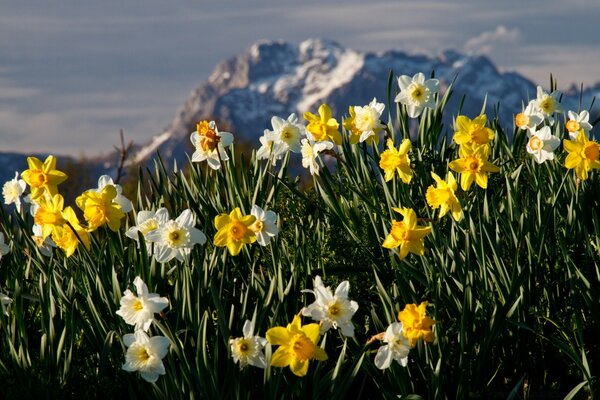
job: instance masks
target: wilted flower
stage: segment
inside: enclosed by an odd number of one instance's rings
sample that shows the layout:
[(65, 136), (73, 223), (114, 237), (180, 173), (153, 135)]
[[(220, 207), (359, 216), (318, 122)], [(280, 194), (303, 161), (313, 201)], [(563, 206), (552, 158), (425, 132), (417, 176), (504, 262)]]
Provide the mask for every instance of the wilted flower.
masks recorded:
[(415, 346), (417, 340), (422, 339), (427, 342), (432, 342), (435, 340), (435, 336), (431, 329), (436, 322), (426, 315), (426, 308), (428, 303), (424, 301), (417, 306), (416, 304), (407, 304), (403, 310), (398, 313), (398, 320), (402, 323), (404, 334), (409, 341), (411, 348)]
[(465, 145), (459, 147), (459, 159), (454, 160), (449, 163), (449, 168), (456, 172), (460, 173), (461, 177), (461, 187), (464, 191), (468, 191), (473, 182), (476, 182), (481, 188), (486, 189), (488, 180), (488, 173), (493, 172), (498, 172), (499, 168), (488, 161), (490, 149), (489, 145)]
[(320, 329), (318, 324), (314, 323), (302, 326), (300, 316), (296, 315), (293, 320), (286, 328), (282, 327), (276, 327), (269, 329), (266, 333), (266, 337), (269, 343), (273, 345), (279, 345), (279, 347), (272, 356), (271, 361), (271, 366), (280, 367), (285, 367), (289, 366), (291, 371), (296, 375), (301, 377), (307, 374), (309, 361), (315, 359), (321, 361), (325, 361), (328, 357), (324, 350), (317, 346)]
[(383, 151), (380, 156), (379, 166), (384, 170), (385, 175), (384, 177), (386, 182), (391, 180), (397, 171), (403, 182), (407, 184), (410, 183), (412, 176), (412, 172), (410, 168), (410, 161), (408, 154), (411, 148), (411, 141), (405, 138), (398, 149), (395, 148), (392, 139), (388, 139), (387, 144), (387, 150)]
[(302, 164), (304, 168), (309, 168), (311, 175), (319, 175), (319, 166), (316, 160), (319, 154), (320, 153), (326, 150), (331, 150), (334, 144), (328, 141), (319, 142), (315, 142), (308, 138), (304, 138), (301, 142), (302, 146), (301, 151), (303, 159), (302, 160)]
[(388, 326), (382, 340), (387, 344), (380, 347), (378, 350), (374, 361), (377, 368), (382, 369), (386, 369), (390, 367), (393, 360), (396, 360), (401, 366), (406, 367), (408, 363), (408, 356), (411, 348), (408, 340), (404, 332), (402, 323), (395, 322)]
[(332, 117), (332, 112), (328, 104), (322, 103), (318, 109), (318, 116), (308, 112), (304, 112), (304, 117), (309, 123), (306, 128), (313, 140), (319, 142), (328, 141), (330, 138), (335, 144), (340, 145), (342, 141), (340, 132), (339, 131), (339, 124), (336, 119)]
[(392, 220), (392, 225), (389, 233), (383, 242), (382, 247), (390, 249), (400, 247), (399, 255), (402, 260), (407, 256), (409, 252), (419, 255), (424, 255), (424, 237), (431, 232), (431, 227), (427, 226), (418, 226), (416, 214), (413, 209), (405, 208), (393, 208), (393, 210), (399, 213), (404, 217), (403, 221)]
[(67, 175), (60, 171), (56, 170), (56, 158), (50, 154), (43, 163), (35, 157), (28, 157), (27, 161), (29, 168), (21, 174), (24, 181), (30, 186), (31, 194), (31, 198), (35, 200), (41, 197), (44, 193), (48, 193), (50, 197), (57, 194), (57, 185), (61, 183), (67, 179)]
[(440, 208), (439, 218), (442, 218), (450, 210), (454, 220), (459, 221), (462, 217), (462, 212), (461, 205), (455, 194), (457, 187), (457, 183), (452, 173), (448, 171), (447, 181), (442, 180), (438, 175), (431, 171), (432, 178), (436, 181), (437, 187), (429, 186), (426, 193), (426, 201), (433, 209)]
[(565, 123), (565, 127), (568, 131), (571, 140), (576, 140), (577, 137), (580, 131), (582, 131), (586, 134), (592, 129), (592, 125), (589, 122), (589, 112), (585, 110), (578, 114), (572, 111), (568, 111), (569, 120)]
[(244, 244), (250, 244), (256, 241), (256, 236), (251, 227), (257, 219), (254, 215), (242, 215), (240, 208), (237, 207), (228, 214), (224, 213), (215, 217), (214, 224), (218, 231), (214, 238), (214, 245), (218, 247), (227, 247), (230, 254), (234, 256), (239, 254)]
[(251, 321), (246, 320), (243, 329), (243, 337), (235, 338), (229, 341), (234, 362), (240, 364), (240, 368), (243, 368), (247, 365), (251, 365), (263, 369), (267, 367), (266, 361), (263, 349), (267, 342), (267, 340), (259, 336), (254, 336), (253, 333), (254, 327)]
[(456, 119), (456, 126), (457, 130), (454, 134), (453, 139), (458, 145), (471, 144), (480, 145), (487, 144), (494, 139), (495, 135), (493, 130), (485, 126), (487, 117), (483, 114), (472, 120), (463, 115), (459, 115)]
[(233, 143), (233, 135), (228, 132), (219, 132), (214, 121), (200, 121), (197, 125), (197, 130), (190, 135), (190, 139), (196, 150), (192, 155), (192, 162), (201, 162), (206, 160), (208, 164), (214, 171), (221, 167), (221, 160), (224, 161), (230, 159), (224, 149)]
[(533, 155), (536, 162), (538, 163), (542, 163), (547, 160), (554, 160), (554, 150), (559, 146), (560, 142), (559, 138), (551, 134), (550, 126), (545, 126), (537, 131), (530, 131), (529, 138), (526, 147), (527, 152)]
[(135, 325), (135, 330), (139, 330), (148, 331), (156, 313), (160, 313), (169, 303), (168, 299), (164, 297), (160, 297), (155, 293), (149, 293), (147, 286), (138, 275), (133, 282), (136, 289), (137, 297), (130, 289), (125, 290), (124, 295), (120, 301), (120, 309), (115, 313), (122, 317), (128, 325)]
[(186, 260), (191, 252), (192, 248), (195, 244), (205, 244), (207, 239), (204, 233), (195, 227), (195, 217), (191, 210), (185, 209), (176, 220), (169, 220), (162, 225), (146, 234), (146, 240), (155, 243), (154, 256), (156, 260), (161, 263), (165, 263), (175, 258), (180, 261)]
[(575, 169), (577, 178), (581, 180), (587, 180), (590, 169), (600, 169), (600, 145), (595, 141), (588, 139), (585, 133), (580, 131), (575, 141), (567, 140), (563, 140), (564, 149), (569, 153), (565, 161), (565, 167), (568, 169)]
[(254, 204), (250, 212), (256, 219), (254, 223), (249, 227), (255, 234), (257, 243), (262, 246), (267, 246), (270, 242), (271, 238), (275, 237), (279, 233), (279, 229), (277, 225), (277, 214), (272, 211), (266, 211)]
[(319, 275), (314, 278), (314, 286), (313, 290), (303, 290), (316, 296), (315, 302), (302, 309), (302, 315), (310, 317), (314, 320), (320, 321), (320, 333), (323, 334), (332, 327), (336, 329), (339, 327), (343, 335), (349, 337), (354, 337), (354, 327), (351, 320), (359, 305), (354, 301), (348, 300), (349, 282), (345, 281), (339, 284), (334, 294), (332, 294), (331, 288), (324, 286)]
[(439, 86), (439, 81), (436, 79), (431, 79), (425, 80), (424, 73), (417, 73), (412, 78), (404, 74), (398, 78), (398, 83), (400, 91), (396, 97), (394, 102), (399, 102), (405, 105), (407, 109), (408, 116), (412, 118), (417, 118), (422, 112), (424, 108), (434, 109), (436, 106), (435, 94), (437, 93)]
[(107, 175), (102, 175), (98, 181), (98, 188), (94, 190), (100, 194), (106, 186), (114, 186), (116, 190), (117, 194), (113, 200), (114, 203), (118, 204), (123, 212), (127, 213), (131, 211), (133, 207), (131, 201), (122, 195), (122, 187), (119, 185), (114, 183), (111, 177)]
[(165, 375), (166, 373), (162, 360), (168, 352), (170, 344), (169, 339), (163, 336), (155, 336), (150, 338), (143, 330), (138, 330), (133, 334), (127, 334), (123, 336), (123, 342), (128, 348), (125, 357), (126, 361), (122, 369), (129, 372), (139, 371), (143, 379), (151, 383), (157, 382), (159, 375)]
[(26, 188), (26, 182), (22, 179), (18, 179), (19, 173), (15, 171), (15, 177), (11, 180), (4, 183), (2, 193), (3, 191), (4, 204), (9, 205), (14, 203), (17, 210), (20, 211), (21, 209), (21, 197)]

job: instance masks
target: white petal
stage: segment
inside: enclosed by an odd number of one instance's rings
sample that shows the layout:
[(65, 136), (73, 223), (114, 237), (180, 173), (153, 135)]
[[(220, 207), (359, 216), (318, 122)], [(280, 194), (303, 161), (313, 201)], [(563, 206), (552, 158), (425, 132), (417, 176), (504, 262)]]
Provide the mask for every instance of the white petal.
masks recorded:
[(253, 332), (253, 326), (251, 321), (250, 320), (246, 320), (243, 327), (243, 334), (244, 338), (249, 338), (252, 336)]
[(195, 223), (195, 217), (191, 210), (187, 209), (185, 209), (175, 221), (180, 227), (188, 228), (193, 226)]
[(375, 357), (374, 362), (377, 368), (384, 369), (388, 368), (391, 364), (393, 358), (392, 353), (388, 345), (384, 345), (379, 348)]
[(350, 288), (349, 281), (344, 281), (340, 283), (336, 289), (335, 294), (338, 298), (345, 299), (347, 299), (349, 290)]

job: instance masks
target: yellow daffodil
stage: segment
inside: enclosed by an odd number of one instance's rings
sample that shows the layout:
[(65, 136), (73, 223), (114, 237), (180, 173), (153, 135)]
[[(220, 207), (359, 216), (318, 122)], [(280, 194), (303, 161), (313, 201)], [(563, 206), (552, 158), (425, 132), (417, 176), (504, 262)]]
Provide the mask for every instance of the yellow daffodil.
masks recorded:
[(52, 235), (52, 239), (58, 247), (65, 251), (67, 257), (70, 257), (78, 246), (81, 241), (87, 249), (90, 247), (90, 241), (88, 233), (80, 224), (78, 219), (75, 213), (71, 207), (67, 207), (63, 211), (62, 215), (65, 221), (70, 222), (54, 229)]
[(214, 238), (214, 245), (218, 247), (222, 247), (226, 246), (231, 255), (238, 255), (244, 244), (249, 244), (256, 241), (256, 235), (251, 227), (257, 219), (252, 215), (243, 216), (239, 207), (233, 210), (230, 214), (221, 214), (215, 217), (214, 224), (218, 231)]
[(325, 141), (331, 139), (335, 144), (340, 145), (342, 141), (340, 132), (339, 131), (339, 124), (335, 118), (332, 118), (332, 112), (328, 104), (322, 103), (318, 109), (318, 116), (308, 112), (304, 112), (304, 117), (309, 123), (306, 128), (307, 130), (313, 137), (316, 142)]
[(407, 208), (392, 208), (404, 217), (403, 221), (392, 220), (392, 225), (389, 233), (381, 246), (390, 249), (400, 247), (399, 259), (404, 259), (410, 252), (419, 255), (424, 255), (424, 237), (431, 232), (431, 227), (417, 226), (417, 218), (414, 210)]
[(302, 326), (299, 315), (296, 315), (291, 324), (288, 324), (286, 328), (282, 327), (276, 327), (269, 329), (266, 333), (266, 338), (269, 343), (273, 345), (279, 345), (279, 347), (272, 356), (271, 361), (271, 366), (280, 367), (289, 367), (294, 374), (301, 377), (307, 375), (308, 365), (309, 361), (315, 359), (321, 361), (327, 360), (328, 357), (324, 350), (317, 346), (320, 330), (319, 324), (313, 323)]
[(410, 161), (408, 154), (411, 148), (411, 141), (405, 138), (398, 149), (395, 148), (392, 139), (388, 139), (387, 144), (387, 150), (381, 153), (379, 165), (385, 172), (385, 178), (386, 182), (391, 180), (393, 177), (396, 170), (403, 182), (407, 184), (411, 182), (412, 174), (410, 167)]
[(416, 345), (417, 340), (422, 339), (427, 342), (432, 342), (435, 340), (435, 336), (431, 329), (431, 327), (437, 322), (426, 315), (427, 302), (425, 301), (419, 305), (413, 304), (407, 304), (403, 310), (398, 313), (398, 320), (402, 323), (404, 334), (409, 341), (412, 348)]
[(575, 169), (575, 172), (578, 179), (583, 180), (587, 180), (590, 169), (600, 169), (600, 145), (595, 141), (588, 139), (584, 131), (582, 129), (574, 141), (568, 140), (563, 140), (564, 149), (569, 153), (565, 161), (565, 167), (569, 169)]
[(64, 200), (62, 196), (57, 194), (50, 199), (43, 197), (38, 199), (39, 208), (35, 214), (34, 219), (35, 224), (41, 226), (42, 232), (41, 240), (44, 240), (51, 235), (55, 228), (58, 227), (63, 226), (66, 222), (62, 215), (64, 206)]
[(452, 170), (461, 174), (461, 187), (464, 191), (468, 191), (474, 181), (483, 189), (487, 189), (488, 176), (487, 174), (491, 172), (498, 172), (499, 168), (488, 161), (490, 149), (488, 145), (468, 145), (466, 144), (459, 147), (459, 158), (450, 162), (448, 166)]
[(351, 144), (355, 144), (359, 143), (362, 132), (356, 127), (355, 122), (356, 115), (354, 110), (354, 106), (349, 106), (349, 114), (351, 115), (343, 120), (343, 126), (349, 134), (349, 140)]
[(462, 217), (461, 205), (455, 194), (457, 187), (457, 183), (452, 173), (448, 172), (447, 181), (442, 180), (438, 175), (431, 171), (432, 178), (436, 181), (437, 187), (429, 186), (426, 193), (426, 201), (433, 209), (440, 208), (439, 218), (442, 218), (450, 210), (453, 218), (458, 222)]
[(28, 157), (27, 161), (29, 168), (21, 174), (24, 181), (30, 186), (31, 192), (31, 198), (35, 200), (41, 197), (46, 192), (51, 196), (57, 195), (57, 185), (61, 183), (67, 179), (67, 175), (60, 171), (56, 170), (56, 158), (50, 154), (43, 163), (35, 157)]
[(486, 115), (481, 115), (472, 120), (465, 116), (459, 115), (456, 119), (456, 124), (457, 130), (454, 134), (453, 138), (456, 143), (460, 145), (473, 143), (477, 145), (481, 145), (486, 144), (493, 140), (495, 136), (495, 134), (493, 130), (485, 126), (487, 120)]
[(119, 230), (120, 224), (120, 220), (125, 216), (119, 204), (113, 201), (117, 195), (117, 191), (114, 186), (110, 185), (105, 187), (99, 192), (91, 190), (85, 192), (76, 199), (76, 204), (84, 213), (84, 217), (88, 224), (88, 230), (92, 231), (105, 224), (108, 224), (109, 228), (115, 232)]

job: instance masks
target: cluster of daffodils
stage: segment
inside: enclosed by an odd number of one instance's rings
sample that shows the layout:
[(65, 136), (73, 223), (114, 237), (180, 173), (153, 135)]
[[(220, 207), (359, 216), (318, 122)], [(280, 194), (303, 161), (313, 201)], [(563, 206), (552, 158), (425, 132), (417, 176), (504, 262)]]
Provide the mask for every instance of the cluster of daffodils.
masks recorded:
[[(554, 151), (560, 146), (560, 138), (552, 134), (552, 129), (555, 125), (557, 115), (565, 112), (559, 101), (560, 93), (556, 91), (548, 93), (538, 86), (536, 98), (530, 101), (522, 112), (515, 116), (515, 125), (520, 129), (526, 131), (528, 138), (526, 149), (528, 153), (532, 155), (535, 161), (540, 164), (555, 159)], [(598, 142), (589, 139), (589, 133), (593, 128), (589, 121), (589, 112), (584, 110), (579, 113), (572, 111), (567, 112), (567, 119), (564, 125), (568, 138), (563, 140), (563, 146), (567, 154), (564, 165), (568, 169), (574, 169), (578, 180), (587, 180), (590, 169), (600, 169), (600, 147)]]
[(162, 360), (168, 352), (170, 345), (169, 339), (163, 336), (157, 336), (149, 337), (147, 333), (154, 319), (154, 313), (160, 313), (168, 306), (169, 302), (167, 298), (161, 297), (157, 294), (148, 292), (148, 287), (138, 275), (133, 282), (136, 289), (136, 294), (127, 289), (120, 301), (120, 308), (116, 313), (128, 324), (134, 326), (134, 333), (123, 335), (123, 342), (127, 348), (125, 358), (126, 362), (121, 369), (130, 372), (140, 372), (141, 377), (147, 381), (153, 383), (157, 381), (160, 376), (166, 373)]
[(377, 352), (374, 361), (376, 366), (381, 369), (389, 368), (394, 360), (404, 367), (408, 365), (408, 356), (411, 348), (414, 348), (419, 340), (430, 343), (435, 341), (435, 335), (432, 329), (435, 321), (426, 315), (427, 302), (423, 302), (419, 305), (413, 304), (408, 304), (398, 315), (398, 321), (389, 325), (385, 332), (375, 336), (374, 338), (382, 340), (386, 344), (380, 347)]

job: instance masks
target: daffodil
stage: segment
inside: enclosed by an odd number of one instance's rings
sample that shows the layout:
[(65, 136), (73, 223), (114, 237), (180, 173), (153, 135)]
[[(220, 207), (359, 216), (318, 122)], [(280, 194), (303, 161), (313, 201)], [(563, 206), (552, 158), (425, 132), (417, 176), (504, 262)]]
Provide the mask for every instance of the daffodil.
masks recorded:
[(584, 132), (580, 131), (575, 141), (567, 140), (563, 140), (564, 149), (569, 153), (565, 161), (565, 167), (568, 169), (575, 169), (575, 172), (578, 179), (583, 180), (587, 180), (590, 169), (600, 169), (600, 146), (598, 142), (588, 139), (586, 134)]
[(342, 141), (340, 132), (339, 131), (339, 124), (336, 119), (332, 117), (332, 112), (330, 108), (327, 104), (323, 103), (318, 107), (318, 116), (309, 112), (304, 112), (304, 117), (309, 123), (306, 128), (306, 129), (314, 141), (321, 142), (331, 139), (335, 144), (340, 145)]
[(333, 147), (333, 143), (328, 141), (320, 142), (316, 142), (309, 138), (303, 138), (301, 144), (302, 164), (304, 168), (309, 168), (311, 175), (319, 175), (319, 166), (317, 162), (317, 158), (320, 153), (327, 150), (331, 150)]
[(377, 368), (381, 369), (385, 369), (389, 368), (394, 360), (398, 362), (401, 366), (406, 367), (408, 363), (408, 356), (411, 348), (409, 342), (404, 333), (403, 326), (401, 323), (395, 322), (388, 326), (382, 340), (387, 344), (380, 347), (376, 354), (374, 362)]
[(402, 323), (404, 334), (409, 341), (412, 348), (416, 345), (417, 340), (422, 339), (427, 342), (432, 342), (435, 340), (435, 336), (431, 328), (437, 322), (426, 315), (426, 308), (428, 303), (424, 301), (417, 306), (416, 304), (407, 304), (403, 310), (398, 313), (398, 320)]
[(50, 154), (43, 163), (35, 157), (27, 157), (28, 169), (21, 174), (23, 179), (30, 187), (32, 200), (35, 200), (41, 197), (44, 193), (48, 193), (50, 197), (57, 194), (57, 185), (61, 183), (67, 179), (67, 175), (64, 173), (56, 169), (56, 158)]
[(41, 238), (44, 240), (51, 235), (56, 227), (60, 227), (64, 225), (66, 221), (63, 216), (64, 200), (60, 194), (56, 194), (51, 198), (42, 197), (38, 199), (38, 207), (34, 216), (34, 223), (41, 226)]
[(123, 370), (130, 372), (139, 371), (143, 379), (151, 383), (156, 382), (160, 375), (165, 375), (166, 373), (162, 359), (167, 355), (170, 345), (169, 339), (163, 336), (159, 336), (149, 337), (143, 330), (138, 330), (133, 334), (127, 334), (123, 336), (123, 342), (128, 348), (125, 357), (126, 362), (122, 367)]
[(412, 209), (406, 208), (393, 208), (393, 210), (399, 213), (404, 217), (402, 221), (392, 220), (392, 225), (389, 233), (383, 242), (382, 247), (390, 249), (400, 247), (399, 255), (402, 260), (407, 256), (409, 252), (419, 255), (424, 255), (424, 237), (431, 232), (431, 227), (427, 226), (418, 226), (416, 213)]
[(257, 218), (253, 215), (242, 215), (240, 208), (238, 207), (228, 214), (221, 214), (215, 217), (214, 224), (218, 232), (216, 234), (214, 238), (214, 245), (218, 247), (227, 247), (230, 254), (234, 256), (239, 254), (244, 244), (250, 244), (256, 242), (256, 234), (251, 227), (255, 222)]
[(568, 111), (568, 116), (569, 120), (565, 123), (565, 127), (568, 131), (571, 140), (576, 140), (577, 137), (580, 131), (582, 131), (586, 134), (592, 129), (592, 125), (589, 122), (589, 112), (585, 110), (579, 113), (576, 113), (572, 111)]
[(6, 242), (5, 241), (4, 235), (1, 231), (0, 234), (0, 258), (1, 260), (2, 256), (7, 254), (10, 252), (10, 248)]
[(195, 223), (195, 217), (191, 210), (186, 209), (174, 220), (170, 220), (161, 225), (146, 234), (146, 240), (155, 243), (154, 256), (156, 260), (161, 263), (165, 263), (175, 258), (180, 261), (186, 261), (194, 245), (206, 243), (206, 235), (201, 231), (194, 227)]
[(537, 126), (543, 122), (544, 118), (543, 114), (538, 109), (536, 101), (532, 99), (528, 104), (526, 108), (522, 112), (517, 114), (515, 118), (515, 124), (519, 129), (526, 130), (534, 130)]
[(320, 334), (320, 328), (318, 324), (314, 323), (302, 326), (300, 316), (296, 315), (293, 320), (286, 328), (282, 327), (276, 327), (269, 329), (266, 333), (266, 338), (270, 344), (279, 346), (271, 358), (271, 366), (280, 367), (285, 367), (289, 366), (291, 371), (296, 375), (301, 377), (306, 375), (308, 370), (309, 361), (315, 359), (321, 361), (325, 361), (328, 357), (324, 350), (317, 346)]
[(21, 211), (21, 198), (26, 188), (26, 182), (22, 179), (18, 179), (19, 174), (17, 171), (14, 178), (4, 183), (2, 192), (4, 199), (4, 204), (9, 205), (14, 203), (17, 211)]
[(33, 235), (31, 237), (41, 254), (49, 258), (52, 254), (52, 248), (57, 246), (56, 245), (53, 240), (49, 237), (44, 238), (42, 231), (42, 226), (37, 224), (33, 224), (32, 231)]
[(251, 210), (251, 214), (256, 218), (254, 223), (249, 227), (255, 234), (257, 243), (262, 246), (267, 246), (270, 242), (271, 238), (275, 237), (279, 233), (279, 229), (277, 225), (277, 219), (278, 217), (276, 213), (272, 211), (266, 211), (254, 204)]
[(441, 218), (450, 211), (454, 220), (459, 221), (462, 217), (462, 212), (461, 205), (455, 194), (457, 187), (457, 183), (452, 173), (448, 171), (447, 181), (442, 180), (438, 175), (431, 171), (431, 175), (436, 182), (437, 186), (435, 187), (432, 185), (428, 187), (426, 194), (427, 202), (433, 209), (440, 208), (439, 218)]
[(301, 139), (306, 136), (306, 127), (297, 121), (298, 119), (295, 113), (291, 113), (286, 120), (276, 116), (271, 117), (271, 122), (273, 129), (273, 133), (283, 146), (285, 152), (288, 150), (294, 153), (300, 153), (301, 149)]
[(396, 172), (397, 172), (404, 183), (409, 184), (412, 178), (412, 172), (410, 166), (410, 160), (408, 154), (411, 148), (411, 141), (408, 139), (404, 139), (399, 148), (395, 149), (392, 138), (387, 140), (387, 149), (381, 153), (380, 158), (379, 165), (386, 175), (384, 177), (386, 182), (391, 180)]
[(136, 215), (136, 221), (137, 225), (131, 227), (126, 231), (125, 235), (133, 240), (138, 241), (138, 233), (142, 233), (148, 247), (151, 242), (147, 238), (148, 234), (162, 227), (169, 219), (168, 210), (163, 207), (155, 211), (157, 212), (143, 210), (138, 212)]
[(217, 171), (221, 166), (221, 160), (224, 161), (230, 159), (224, 149), (233, 143), (233, 135), (228, 132), (220, 132), (217, 127), (215, 121), (202, 121), (198, 122), (196, 130), (190, 134), (190, 139), (196, 150), (192, 155), (192, 162), (201, 162), (206, 160), (210, 168)]
[(114, 183), (111, 177), (107, 175), (102, 175), (98, 181), (98, 188), (94, 190), (99, 193), (107, 186), (114, 186), (116, 190), (117, 194), (113, 200), (114, 203), (118, 204), (123, 212), (127, 213), (131, 211), (133, 207), (132, 202), (123, 195), (122, 194), (122, 187), (119, 185)]
[(348, 294), (350, 286), (348, 281), (344, 281), (340, 283), (333, 294), (330, 287), (325, 287), (322, 282), (320, 276), (316, 276), (314, 280), (313, 290), (304, 290), (304, 292), (315, 294), (315, 302), (302, 309), (302, 315), (310, 317), (314, 320), (320, 322), (320, 333), (323, 334), (332, 327), (337, 330), (339, 327), (343, 335), (347, 337), (354, 337), (354, 327), (351, 320), (358, 308), (358, 304), (354, 301), (348, 299)]
[(471, 144), (482, 145), (487, 144), (494, 139), (495, 135), (493, 130), (485, 126), (487, 117), (483, 114), (472, 120), (463, 115), (459, 115), (456, 119), (456, 127), (457, 129), (454, 134), (453, 139), (458, 145)]
[(459, 149), (459, 159), (454, 160), (449, 163), (449, 168), (461, 175), (461, 187), (464, 191), (468, 191), (474, 181), (482, 188), (487, 189), (488, 173), (500, 171), (498, 167), (488, 161), (490, 149), (489, 145), (462, 145)]
[(107, 185), (99, 192), (92, 190), (88, 190), (76, 198), (76, 204), (84, 213), (84, 217), (88, 225), (88, 229), (90, 232), (95, 230), (106, 223), (112, 231), (119, 231), (121, 220), (125, 215), (118, 203), (114, 201), (117, 196), (117, 188), (113, 185)]
[(243, 337), (231, 339), (229, 342), (233, 359), (235, 363), (239, 363), (241, 368), (250, 365), (264, 369), (267, 367), (266, 361), (263, 349), (267, 342), (265, 338), (253, 335), (254, 326), (251, 321), (246, 320), (243, 327)]
[(535, 100), (535, 104), (544, 117), (548, 119), (551, 126), (554, 122), (553, 114), (563, 112), (563, 109), (561, 105), (558, 100), (561, 94), (559, 91), (555, 91), (548, 93), (543, 90), (541, 86), (537, 86), (537, 96)]
[(398, 78), (398, 83), (400, 91), (396, 97), (394, 102), (399, 102), (405, 105), (409, 118), (417, 118), (422, 112), (424, 108), (434, 109), (436, 105), (435, 95), (439, 88), (439, 81), (436, 79), (431, 79), (425, 80), (424, 73), (417, 73), (412, 78), (404, 74)]
[(379, 120), (386, 106), (382, 103), (378, 103), (375, 97), (367, 106), (351, 106), (349, 109), (350, 117), (344, 120), (343, 125), (350, 133), (350, 143), (353, 144), (366, 141), (370, 144), (377, 145), (379, 141), (379, 134), (386, 126)]
[(270, 160), (274, 167), (279, 159), (280, 161), (287, 152), (286, 145), (282, 142), (277, 134), (268, 130), (264, 130), (264, 135), (259, 138), (261, 146), (257, 151), (256, 156), (257, 160), (261, 160), (263, 159)]
[(138, 275), (133, 282), (136, 289), (137, 296), (130, 289), (125, 290), (124, 294), (120, 301), (120, 309), (115, 313), (124, 319), (127, 324), (135, 326), (134, 330), (139, 330), (148, 331), (156, 313), (160, 313), (169, 303), (168, 299), (155, 293), (149, 293), (147, 286)]
[(540, 130), (534, 131), (530, 131), (529, 135), (529, 139), (526, 145), (526, 149), (528, 153), (533, 155), (536, 162), (540, 164), (548, 160), (554, 160), (554, 150), (559, 146), (560, 142), (559, 138), (551, 134), (550, 127), (544, 125)]
[(65, 252), (67, 257), (70, 257), (74, 252), (81, 241), (86, 248), (90, 248), (90, 238), (87, 230), (81, 226), (75, 213), (71, 207), (66, 207), (62, 213), (62, 218), (70, 224), (65, 224), (55, 227), (52, 232), (52, 239), (55, 244)]

